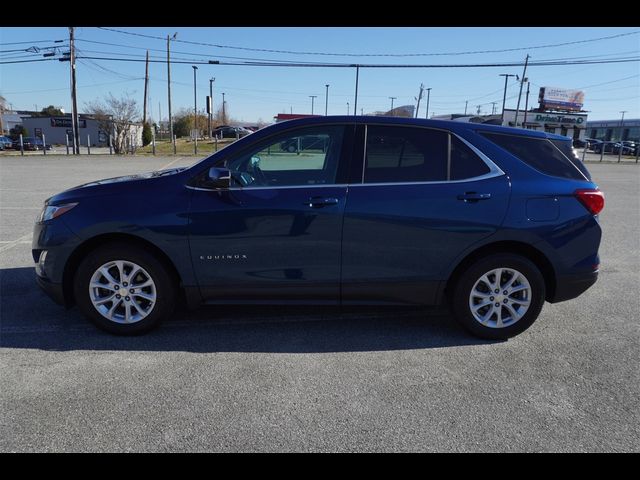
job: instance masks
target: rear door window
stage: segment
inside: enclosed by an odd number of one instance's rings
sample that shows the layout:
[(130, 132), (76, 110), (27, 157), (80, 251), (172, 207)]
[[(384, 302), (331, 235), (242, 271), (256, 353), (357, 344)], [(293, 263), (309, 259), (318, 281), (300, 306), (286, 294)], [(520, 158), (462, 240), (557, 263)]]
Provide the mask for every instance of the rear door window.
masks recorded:
[(565, 141), (557, 140), (550, 140), (567, 158), (570, 161), (591, 181), (591, 176), (589, 172), (584, 164), (577, 155), (572, 145), (570, 140)]
[(539, 138), (517, 135), (488, 132), (479, 132), (484, 136), (497, 145), (510, 153), (528, 165), (545, 174), (553, 176), (578, 180), (584, 180), (588, 178), (578, 166), (573, 162), (549, 140), (544, 138)]
[(367, 134), (364, 177), (364, 183), (389, 183), (412, 182), (439, 181), (447, 180), (448, 144), (448, 134), (443, 131), (420, 128), (380, 126), (374, 126), (367, 127)]
[(451, 161), (450, 180), (463, 180), (481, 176), (490, 172), (489, 166), (462, 141), (455, 136), (451, 134)]

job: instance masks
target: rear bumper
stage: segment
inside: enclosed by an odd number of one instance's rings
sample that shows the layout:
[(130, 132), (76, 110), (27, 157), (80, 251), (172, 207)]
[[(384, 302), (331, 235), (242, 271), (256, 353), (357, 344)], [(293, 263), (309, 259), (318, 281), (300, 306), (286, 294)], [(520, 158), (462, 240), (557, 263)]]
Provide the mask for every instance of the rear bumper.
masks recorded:
[(65, 302), (62, 284), (54, 283), (46, 279), (36, 275), (36, 281), (39, 286), (44, 290), (46, 294), (54, 300), (57, 304), (65, 306)]
[(590, 273), (584, 274), (559, 276), (557, 279), (557, 283), (554, 296), (546, 300), (551, 303), (556, 303), (572, 299), (577, 297), (583, 293), (593, 285), (597, 281), (598, 275), (598, 270)]

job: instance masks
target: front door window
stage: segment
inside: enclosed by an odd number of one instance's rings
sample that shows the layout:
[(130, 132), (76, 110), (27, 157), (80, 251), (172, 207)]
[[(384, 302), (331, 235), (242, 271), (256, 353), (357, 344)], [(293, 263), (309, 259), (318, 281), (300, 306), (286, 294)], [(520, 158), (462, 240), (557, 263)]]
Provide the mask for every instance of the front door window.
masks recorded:
[(232, 159), (228, 160), (225, 165), (231, 172), (235, 185), (244, 188), (298, 186), (327, 185), (335, 184), (343, 134), (343, 126), (325, 126), (301, 129), (274, 137)]

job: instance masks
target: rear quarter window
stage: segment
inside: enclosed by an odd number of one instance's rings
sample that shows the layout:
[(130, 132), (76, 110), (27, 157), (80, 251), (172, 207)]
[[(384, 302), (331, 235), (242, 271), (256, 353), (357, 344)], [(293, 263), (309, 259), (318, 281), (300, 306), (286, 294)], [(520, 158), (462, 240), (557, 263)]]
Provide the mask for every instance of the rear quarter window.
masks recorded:
[(536, 138), (524, 136), (489, 132), (478, 132), (497, 145), (510, 153), (528, 165), (545, 174), (558, 177), (579, 180), (589, 179), (589, 175), (585, 168), (581, 169), (573, 162), (580, 160), (576, 159), (573, 161), (556, 145), (547, 139), (543, 138)]

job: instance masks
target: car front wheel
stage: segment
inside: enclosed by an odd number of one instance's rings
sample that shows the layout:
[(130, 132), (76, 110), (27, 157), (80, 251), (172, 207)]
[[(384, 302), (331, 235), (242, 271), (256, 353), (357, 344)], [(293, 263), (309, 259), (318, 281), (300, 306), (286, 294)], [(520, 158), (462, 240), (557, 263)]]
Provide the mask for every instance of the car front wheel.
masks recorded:
[(119, 243), (102, 246), (87, 255), (79, 266), (75, 277), (74, 288), (75, 299), (80, 310), (90, 321), (100, 328), (111, 333), (121, 335), (132, 335), (147, 332), (171, 315), (175, 305), (175, 287), (167, 268), (154, 256), (139, 247)]
[(512, 254), (496, 254), (484, 258), (471, 265), (460, 277), (455, 287), (452, 300), (455, 317), (468, 332), (478, 337), (497, 340), (510, 338), (522, 332), (532, 325), (540, 313), (545, 297), (545, 284), (543, 276), (535, 264), (523, 256)]

